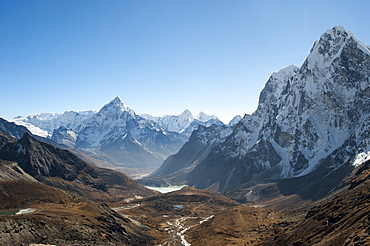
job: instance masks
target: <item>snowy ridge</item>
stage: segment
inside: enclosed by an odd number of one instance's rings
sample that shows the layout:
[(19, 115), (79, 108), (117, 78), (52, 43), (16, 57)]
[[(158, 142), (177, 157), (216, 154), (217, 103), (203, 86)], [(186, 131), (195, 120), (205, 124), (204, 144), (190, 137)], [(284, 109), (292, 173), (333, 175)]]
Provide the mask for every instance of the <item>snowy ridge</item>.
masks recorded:
[(242, 121), (242, 117), (240, 115), (236, 115), (229, 123), (228, 125), (231, 126), (236, 125), (241, 119)]
[(326, 68), (334, 59), (338, 58), (346, 44), (351, 43), (356, 44), (357, 48), (366, 54), (370, 56), (370, 50), (369, 46), (365, 44), (356, 38), (354, 34), (347, 30), (342, 26), (336, 25), (332, 29), (328, 29), (325, 33), (321, 35), (320, 39), (315, 41), (314, 45), (307, 59), (309, 65), (309, 69), (322, 68)]
[(155, 122), (163, 127), (168, 131), (175, 132), (181, 132), (185, 130), (194, 120), (195, 119), (191, 112), (190, 111), (186, 109), (184, 112), (177, 116), (175, 115), (165, 115), (161, 117), (154, 117), (147, 114), (142, 115), (142, 117), (153, 120)]
[(213, 124), (220, 125), (224, 124), (214, 115), (208, 115), (201, 111), (195, 118), (193, 115), (187, 108), (184, 112), (179, 115), (165, 115), (160, 117), (156, 117), (146, 114), (141, 114), (142, 117), (153, 121), (164, 128), (166, 130), (171, 132), (175, 132), (184, 134), (189, 137), (191, 133), (198, 128), (198, 125), (209, 126)]
[(13, 121), (28, 127), (32, 133), (50, 138), (55, 142), (71, 148), (75, 148), (94, 158), (99, 159), (114, 165), (132, 170), (137, 169), (143, 169), (147, 172), (159, 166), (165, 158), (174, 153), (185, 143), (188, 137), (178, 133), (166, 131), (164, 128), (153, 121), (139, 116), (123, 102), (121, 98), (117, 96), (98, 111), (84, 111), (80, 112), (68, 111), (62, 114), (56, 113), (50, 113), (36, 114), (25, 117), (17, 117)]
[(67, 111), (63, 113), (43, 113), (33, 114), (26, 117), (20, 116), (14, 118), (14, 119), (10, 120), (18, 125), (22, 125), (26, 127), (30, 130), (32, 134), (38, 135), (44, 137), (52, 137), (53, 131), (57, 129), (62, 126), (70, 128), (74, 130), (85, 120), (93, 116), (97, 112), (90, 110), (88, 111)]
[(214, 120), (219, 119), (214, 115), (208, 115), (206, 114), (202, 111), (194, 118), (202, 122), (206, 122), (212, 120)]
[(51, 136), (47, 131), (40, 128), (30, 123), (29, 123), (27, 119), (19, 116), (19, 117), (9, 120), (9, 122), (13, 122), (18, 125), (26, 127), (32, 134), (43, 137), (47, 138)]

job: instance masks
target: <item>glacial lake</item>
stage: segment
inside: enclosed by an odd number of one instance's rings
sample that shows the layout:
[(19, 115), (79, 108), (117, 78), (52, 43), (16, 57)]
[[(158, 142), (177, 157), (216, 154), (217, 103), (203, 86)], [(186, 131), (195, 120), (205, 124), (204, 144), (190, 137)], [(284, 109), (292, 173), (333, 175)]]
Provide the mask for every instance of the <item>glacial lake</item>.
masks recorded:
[(186, 186), (187, 185), (184, 185), (180, 186), (174, 186), (164, 187), (160, 187), (144, 186), (149, 189), (158, 191), (162, 193), (166, 193), (179, 190)]

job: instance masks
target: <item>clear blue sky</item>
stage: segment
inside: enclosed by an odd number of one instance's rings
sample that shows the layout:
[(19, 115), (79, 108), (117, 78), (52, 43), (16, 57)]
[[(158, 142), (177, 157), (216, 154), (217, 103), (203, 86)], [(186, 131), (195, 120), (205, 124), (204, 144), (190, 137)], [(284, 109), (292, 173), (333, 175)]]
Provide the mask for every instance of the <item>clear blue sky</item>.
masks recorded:
[(301, 66), (314, 42), (324, 32), (335, 25), (343, 25), (365, 43), (370, 44), (370, 1), (364, 0), (341, 1), (319, 0), (302, 1), (224, 0), (99, 0), (31, 0), (0, 0), (0, 65), (1, 105), (0, 116), (9, 119), (15, 116), (44, 112), (63, 112), (67, 110), (98, 110), (116, 96), (120, 96), (127, 105), (139, 114), (148, 113), (152, 115), (179, 114), (188, 108), (194, 115), (202, 111), (208, 114), (214, 114), (227, 123), (236, 114), (252, 113), (257, 107), (258, 96), (271, 73), (292, 64)]

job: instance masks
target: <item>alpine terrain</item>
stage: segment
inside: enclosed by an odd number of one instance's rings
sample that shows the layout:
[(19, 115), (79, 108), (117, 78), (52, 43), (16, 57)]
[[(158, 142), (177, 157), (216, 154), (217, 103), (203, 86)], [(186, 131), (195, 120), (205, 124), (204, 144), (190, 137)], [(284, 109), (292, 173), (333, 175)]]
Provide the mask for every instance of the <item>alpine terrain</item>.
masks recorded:
[[(237, 116), (227, 125), (212, 116), (201, 113), (195, 117), (187, 110), (178, 116), (155, 117), (148, 115), (138, 115), (117, 97), (96, 112), (92, 111), (78, 112), (70, 111), (63, 114), (37, 114), (26, 117), (17, 117), (10, 122), (0, 118), (0, 245), (168, 245), (261, 245), (265, 246), (286, 245), (370, 245), (370, 239), (370, 123), (370, 48), (342, 26), (335, 26), (321, 35), (300, 67), (290, 66), (272, 74), (260, 94), (258, 106), (254, 113), (243, 117)], [(149, 176), (136, 181), (113, 169), (136, 174), (154, 170)], [(175, 187), (149, 187), (180, 185)]]
[(62, 114), (54, 113), (46, 113), (36, 114), (25, 117), (19, 116), (13, 119), (14, 123), (27, 127), (33, 134), (49, 138), (54, 142), (68, 148), (73, 148), (96, 159), (100, 160), (101, 166), (109, 167), (126, 173), (132, 175), (149, 172), (160, 166), (164, 159), (170, 155), (176, 153), (187, 140), (193, 130), (197, 129), (199, 125), (204, 125), (209, 126), (214, 123), (220, 125), (224, 124), (214, 116), (209, 116), (202, 112), (197, 117), (193, 117), (190, 111), (186, 110), (178, 116), (171, 116), (155, 117), (148, 115), (139, 116), (131, 109), (117, 96), (97, 112), (91, 111), (82, 111), (80, 112), (68, 111)]
[[(166, 177), (171, 173), (183, 172), (189, 165), (183, 163), (193, 163), (192, 169), (182, 181), (187, 184), (199, 188), (211, 188), (222, 193), (234, 191), (240, 188), (245, 190), (240, 192), (250, 194), (237, 197), (242, 200), (257, 199), (264, 191), (251, 188), (255, 184), (278, 182), (280, 192), (293, 192), (294, 188), (286, 190), (287, 182), (297, 182), (295, 193), (304, 188), (306, 193), (318, 185), (312, 184), (328, 177), (340, 179), (354, 169), (359, 159), (368, 159), (370, 147), (369, 143), (370, 91), (370, 48), (342, 26), (335, 26), (324, 33), (314, 44), (308, 56), (301, 67), (291, 66), (271, 75), (260, 95), (258, 109), (251, 115), (245, 115), (226, 138), (208, 142), (196, 137), (200, 134), (215, 137), (215, 127), (197, 129), (190, 139), (176, 155), (167, 159), (154, 175)], [(211, 149), (206, 156), (198, 154), (198, 146), (206, 145)], [(326, 185), (328, 190), (333, 187)]]

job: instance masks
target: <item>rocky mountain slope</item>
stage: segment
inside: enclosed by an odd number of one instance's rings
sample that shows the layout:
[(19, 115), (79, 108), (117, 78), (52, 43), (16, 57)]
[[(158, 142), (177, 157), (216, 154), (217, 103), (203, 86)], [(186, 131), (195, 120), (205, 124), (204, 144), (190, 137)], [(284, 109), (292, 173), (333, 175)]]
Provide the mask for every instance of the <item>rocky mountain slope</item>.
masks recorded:
[[(74, 192), (79, 195), (93, 200), (116, 201), (120, 199), (125, 199), (139, 195), (144, 196), (153, 194), (155, 193), (136, 183), (125, 175), (116, 171), (99, 168), (85, 162), (67, 150), (63, 150), (46, 143), (37, 140), (27, 133), (19, 140), (9, 139), (0, 147), (0, 159), (18, 163), (13, 167), (19, 174), (24, 172), (38, 181), (51, 186)], [(1, 166), (4, 172), (6, 169), (7, 161)], [(12, 176), (10, 172), (5, 176)]]
[[(99, 204), (80, 197), (74, 194), (36, 182), (18, 180), (16, 181), (0, 181), (0, 244), (5, 246), (38, 244), (47, 245), (150, 245), (151, 238), (144, 233), (145, 229), (134, 224), (130, 220), (119, 215), (112, 210), (105, 204)], [(9, 215), (26, 208), (31, 212), (26, 214)]]
[(0, 131), (3, 136), (3, 134), (11, 136), (14, 138), (19, 139), (23, 136), (24, 133), (30, 133), (30, 132), (26, 127), (22, 126), (20, 126), (12, 122), (10, 122), (2, 118), (0, 118)]
[[(246, 115), (235, 127), (230, 135), (221, 143), (213, 147), (209, 154), (189, 173), (187, 183), (198, 188), (211, 188), (223, 193), (237, 188), (246, 183), (271, 182), (306, 176), (316, 170), (320, 170), (316, 179), (322, 178), (345, 165), (350, 166), (356, 162), (356, 158), (363, 158), (367, 156), (370, 149), (368, 140), (369, 136), (370, 98), (370, 48), (342, 26), (335, 26), (324, 33), (314, 44), (308, 56), (301, 67), (290, 66), (274, 74), (270, 77), (260, 95), (258, 109), (251, 115)], [(189, 154), (189, 160), (194, 155)]]
[(159, 168), (146, 178), (139, 182), (151, 185), (159, 182), (163, 182), (164, 179), (166, 183), (181, 184), (186, 182), (188, 178), (188, 174), (210, 153), (212, 147), (223, 142), (232, 131), (232, 127), (224, 125), (213, 125), (209, 127), (201, 126), (193, 132), (190, 138), (179, 151), (179, 152), (167, 158)]
[(8, 161), (0, 160), (0, 180), (4, 181), (21, 180), (26, 180), (36, 182), (38, 181), (33, 177), (27, 173), (19, 166), (17, 162)]
[(333, 193), (316, 203), (309, 210), (304, 219), (290, 231), (276, 238), (265, 245), (367, 245), (370, 243), (369, 228), (369, 187), (370, 162), (366, 161), (355, 170), (342, 182), (338, 186)]
[[(20, 245), (37, 243), (61, 245), (150, 245), (151, 238), (144, 233), (146, 229), (119, 215), (109, 208), (105, 202), (126, 201), (155, 194), (157, 193), (145, 188), (122, 173), (107, 169), (99, 168), (85, 162), (67, 150), (60, 149), (50, 144), (38, 140), (26, 131), (21, 139), (16, 139), (0, 132), (0, 245)], [(12, 124), (1, 124), (2, 128), (14, 133), (25, 128)], [(10, 215), (23, 210), (28, 214)]]
[[(211, 218), (203, 223), (194, 226), (185, 232), (186, 241), (192, 245), (262, 245), (266, 246), (281, 245), (368, 245), (370, 241), (369, 230), (369, 189), (370, 161), (363, 161), (349, 174), (336, 181), (335, 187), (325, 192), (325, 196), (315, 201), (307, 200), (303, 203), (296, 203), (297, 199), (301, 199), (297, 194), (291, 195), (287, 194), (283, 197), (275, 197), (254, 203), (250, 202), (244, 206), (238, 206), (226, 209), (216, 214)], [(333, 187), (331, 178), (327, 178), (320, 186), (316, 186), (317, 194), (325, 186)], [(289, 188), (293, 191), (295, 186), (301, 183), (291, 183)], [(302, 186), (308, 184), (303, 182)], [(265, 191), (269, 190), (266, 186)]]

